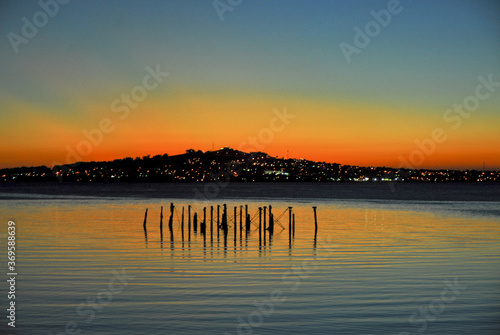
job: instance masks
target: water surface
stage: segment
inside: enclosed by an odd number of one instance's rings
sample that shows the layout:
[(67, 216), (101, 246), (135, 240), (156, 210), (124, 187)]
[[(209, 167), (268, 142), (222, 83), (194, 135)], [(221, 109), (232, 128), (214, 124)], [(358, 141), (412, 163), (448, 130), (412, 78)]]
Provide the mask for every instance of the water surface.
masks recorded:
[[(16, 221), (18, 244), (17, 334), (63, 334), (68, 323), (82, 334), (291, 334), (419, 334), (498, 334), (500, 330), (500, 225), (498, 186), (454, 185), (447, 189), (448, 199), (442, 193), (442, 188), (427, 185), (406, 187), (404, 196), (392, 199), (385, 190), (371, 186), (356, 187), (318, 184), (300, 188), (295, 184), (228, 185), (217, 198), (202, 201), (191, 199), (193, 185), (101, 185), (94, 190), (88, 185), (57, 190), (55, 185), (26, 184), (16, 190), (0, 188), (0, 215), (3, 227), (1, 247), (5, 250), (7, 220)], [(181, 231), (182, 208), (189, 205), (203, 218), (203, 207), (208, 207), (208, 231), (206, 235), (187, 231), (187, 219)], [(226, 239), (220, 231), (210, 229), (210, 205), (228, 204), (230, 229)], [(271, 205), (278, 221), (272, 239), (258, 230), (258, 208)], [(239, 208), (246, 203), (255, 222), (248, 234), (239, 230)], [(295, 236), (290, 237), (286, 210), (291, 205), (296, 216)], [(169, 202), (176, 204), (172, 233), (168, 230)], [(164, 206), (164, 237), (159, 238), (160, 206)], [(318, 232), (315, 236), (312, 206), (318, 206)], [(234, 236), (233, 206), (238, 208), (236, 240)], [(147, 239), (143, 229), (144, 211), (148, 207)], [(122, 278), (126, 285), (118, 285), (117, 276)], [(339, 194), (353, 194), (341, 199)], [(3, 294), (2, 305), (8, 304)]]

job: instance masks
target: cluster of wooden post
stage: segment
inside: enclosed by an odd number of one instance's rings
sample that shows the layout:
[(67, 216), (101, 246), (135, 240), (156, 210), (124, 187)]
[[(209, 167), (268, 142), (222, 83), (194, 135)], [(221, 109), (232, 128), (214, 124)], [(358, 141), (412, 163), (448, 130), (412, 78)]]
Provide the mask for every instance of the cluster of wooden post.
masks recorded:
[[(275, 220), (272, 206), (270, 205), (267, 207), (260, 207), (258, 212), (259, 220), (258, 224), (259, 230), (259, 240), (266, 239), (266, 229), (270, 237), (274, 232)], [(217, 205), (217, 219), (216, 224), (217, 238), (221, 229), (226, 238), (229, 230), (228, 221), (228, 212), (227, 205), (223, 204), (222, 216), (220, 216), (220, 205)], [(191, 232), (191, 217), (193, 218), (193, 231), (197, 234), (198, 228), (198, 215), (196, 212), (191, 216), (191, 205), (188, 205), (188, 237), (190, 240)], [(295, 215), (293, 212), (293, 207), (288, 207), (289, 217), (289, 237), (290, 241), (295, 235)], [(245, 205), (245, 231), (247, 235), (250, 233), (252, 219), (248, 211), (248, 205)], [(203, 207), (203, 219), (200, 223), (200, 233), (206, 236), (207, 224), (207, 208)], [(169, 230), (173, 240), (173, 219), (175, 207), (173, 203), (170, 204)], [(210, 230), (211, 236), (213, 239), (214, 225), (214, 206), (210, 206)], [(237, 223), (238, 219), (237, 206), (234, 206), (234, 238), (236, 241), (237, 235)], [(240, 206), (239, 220), (240, 234), (241, 238), (243, 235), (243, 206)], [(163, 241), (163, 206), (161, 206), (160, 221), (160, 236)], [(182, 237), (184, 241), (184, 224), (185, 216), (184, 207), (182, 207), (181, 225)], [(148, 208), (146, 208), (143, 226), (145, 234), (146, 241), (147, 243), (147, 222)], [(317, 220), (317, 207), (314, 206), (315, 237), (317, 234), (318, 227)]]

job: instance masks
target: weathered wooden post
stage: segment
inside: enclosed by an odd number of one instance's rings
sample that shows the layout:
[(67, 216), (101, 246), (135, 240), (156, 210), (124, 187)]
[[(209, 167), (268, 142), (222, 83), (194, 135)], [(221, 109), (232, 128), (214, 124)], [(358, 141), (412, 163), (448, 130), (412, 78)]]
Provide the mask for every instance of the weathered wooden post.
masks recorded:
[(269, 226), (268, 231), (269, 229), (269, 234), (272, 235), (274, 231), (274, 219), (272, 211), (272, 207), (273, 206), (269, 205)]
[(169, 230), (172, 231), (173, 229), (173, 219), (174, 211), (175, 207), (173, 203), (171, 203), (170, 206), (170, 211), (169, 226)]
[(193, 229), (195, 233), (197, 232), (197, 228), (198, 218), (197, 212), (195, 212), (193, 218)]
[(181, 223), (181, 227), (182, 239), (184, 242), (184, 207), (183, 205), (182, 210)]
[(146, 226), (147, 222), (147, 218), (148, 208), (146, 208), (144, 220), (143, 226), (145, 235), (145, 240), (147, 246), (147, 228)]
[(160, 233), (161, 239), (163, 242), (163, 206), (161, 206), (160, 223)]
[(292, 233), (292, 207), (288, 207), (289, 213), (289, 238), (291, 241)]
[(237, 206), (234, 206), (234, 241), (236, 244), (237, 236)]
[[(247, 221), (248, 213), (248, 204), (246, 204), (245, 207), (245, 218)], [(248, 222), (245, 224), (248, 225)]]
[(170, 206), (170, 213), (169, 224), (169, 228), (171, 239), (171, 247), (173, 247), (174, 238), (173, 235), (173, 218), (175, 207), (173, 203), (171, 203)]
[(213, 238), (213, 230), (214, 214), (214, 209), (212, 205), (211, 207), (211, 229), (210, 227), (211, 231), (211, 238)]
[(243, 211), (243, 207), (244, 206), (240, 205), (240, 237), (242, 237), (243, 229), (243, 215), (242, 217)]
[(221, 225), (220, 220), (220, 205), (217, 205), (217, 237), (219, 240), (220, 227), (221, 229), (220, 223)]
[(205, 235), (206, 233), (206, 207), (204, 207), (203, 212), (204, 213), (203, 222), (201, 224), (201, 228), (200, 226), (201, 232), (201, 233)]
[(314, 212), (315, 228), (315, 236), (317, 233), (318, 228), (317, 219), (317, 208), (315, 205), (313, 208)]
[(262, 234), (262, 207), (259, 207), (259, 243), (260, 245)]
[(190, 238), (191, 230), (191, 205), (188, 205), (188, 230), (189, 236)]
[(146, 232), (147, 229), (146, 227), (147, 221), (148, 208), (146, 208), (144, 220), (143, 227)]
[(263, 211), (263, 237), (264, 245), (265, 247), (266, 239), (266, 229), (267, 231), (266, 224), (267, 212), (267, 208), (268, 207), (264, 206)]
[(217, 224), (219, 227), (221, 223), (220, 218), (220, 205), (217, 205)]
[(227, 206), (225, 203), (223, 206), (222, 223), (222, 227), (225, 237), (227, 238), (228, 229), (227, 214)]
[(170, 235), (171, 239), (170, 237), (171, 243), (171, 248), (173, 251), (174, 247), (174, 235), (173, 230), (170, 230)]

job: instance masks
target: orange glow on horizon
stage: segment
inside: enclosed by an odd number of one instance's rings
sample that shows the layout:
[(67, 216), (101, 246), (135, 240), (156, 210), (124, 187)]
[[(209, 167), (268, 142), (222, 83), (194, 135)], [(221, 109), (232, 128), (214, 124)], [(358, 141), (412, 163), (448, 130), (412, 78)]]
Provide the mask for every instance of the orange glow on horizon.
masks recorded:
[[(101, 106), (102, 113), (95, 112), (84, 122), (47, 118), (43, 110), (38, 110), (31, 106), (22, 105), (23, 115), (30, 115), (27, 121), (16, 118), (4, 120), (13, 127), (20, 122), (28, 122), (28, 127), (19, 129), (24, 133), (22, 140), (12, 141), (9, 133), (0, 134), (0, 139), (3, 143), (0, 167), (31, 166), (73, 163), (77, 161), (98, 161), (150, 155), (166, 154), (173, 155), (183, 153), (188, 149), (211, 150), (213, 142), (215, 149), (227, 146), (245, 151), (262, 151), (274, 156), (283, 157), (298, 158), (350, 165), (399, 167), (403, 160), (411, 162), (410, 156), (421, 149), (414, 142), (425, 140), (438, 125), (446, 131), (447, 140), (436, 144), (432, 154), (427, 154), (414, 165), (404, 167), (438, 169), (442, 168), (481, 169), (484, 161), (488, 169), (500, 169), (500, 139), (484, 129), (495, 127), (490, 124), (486, 125), (479, 119), (470, 122), (458, 131), (450, 130), (439, 117), (439, 110), (435, 117), (417, 117), (418, 113), (408, 113), (402, 109), (351, 103), (280, 96), (210, 95), (182, 93), (167, 99), (158, 95), (152, 96), (122, 120), (106, 106)], [(103, 118), (109, 120), (109, 130), (106, 134), (98, 129)], [(285, 110), (288, 114), (296, 116), (285, 122), (276, 117), (276, 112), (283, 114)], [(273, 126), (279, 130), (269, 132)]]

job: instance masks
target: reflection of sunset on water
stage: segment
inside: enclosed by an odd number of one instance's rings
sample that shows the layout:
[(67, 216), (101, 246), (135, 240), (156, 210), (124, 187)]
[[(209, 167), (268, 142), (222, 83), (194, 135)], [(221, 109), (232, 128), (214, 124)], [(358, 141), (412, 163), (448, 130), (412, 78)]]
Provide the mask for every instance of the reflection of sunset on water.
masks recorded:
[[(168, 207), (168, 202), (154, 202), (103, 204), (82, 203), (78, 205), (62, 202), (56, 205), (44, 206), (25, 214), (32, 216), (30, 228), (21, 227), (27, 240), (37, 244), (72, 250), (81, 248), (92, 254), (103, 250), (124, 252), (119, 255), (124, 260), (139, 260), (143, 257), (153, 257), (169, 256), (173, 262), (185, 259), (196, 260), (216, 260), (222, 257), (240, 262), (261, 258), (285, 260), (292, 256), (314, 256), (314, 222), (312, 204), (286, 203), (272, 203), (276, 217), (275, 231), (270, 239), (268, 230), (262, 232), (259, 241), (258, 208), (270, 205), (262, 202), (249, 202), (249, 212), (253, 219), (250, 230), (247, 235), (243, 221), (243, 235), (240, 230), (240, 203), (227, 202), (229, 210), (228, 221), (229, 231), (225, 240), (222, 230), (217, 233), (216, 203), (213, 224), (210, 219), (210, 204), (176, 201), (173, 224), (173, 235), (168, 228), (166, 211), (163, 230), (164, 240), (160, 241), (160, 206)], [(419, 252), (439, 254), (445, 244), (447, 252), (457, 252), (467, 257), (495, 246), (485, 242), (500, 238), (500, 229), (495, 221), (490, 218), (478, 219), (462, 216), (422, 211), (416, 205), (415, 210), (405, 209), (387, 210), (381, 205), (367, 203), (361, 207), (349, 202), (323, 202), (318, 207), (318, 228), (317, 244), (335, 251), (328, 257), (341, 263), (350, 260), (358, 262), (362, 260), (383, 264), (384, 255), (390, 254), (394, 257), (408, 256), (407, 262), (411, 262), (412, 254)], [(199, 222), (197, 232), (188, 233), (187, 205), (192, 205), (192, 213), (197, 213), (200, 221), (203, 217), (203, 207), (208, 207), (206, 236), (200, 232)], [(293, 205), (293, 212), (296, 216), (295, 233), (291, 240), (288, 231), (289, 220), (287, 208)], [(146, 245), (142, 228), (143, 212), (147, 206), (149, 210), (147, 225), (148, 236)], [(181, 229), (181, 215), (182, 205), (185, 209), (184, 235)], [(238, 207), (235, 240), (233, 206)], [(481, 250), (471, 247), (479, 241), (485, 244)]]
[[(153, 332), (167, 324), (176, 331), (186, 330), (184, 319), (194, 319), (193, 330), (217, 332), (238, 326), (238, 320), (255, 311), (255, 304), (278, 296), (284, 299), (259, 330), (270, 329), (286, 324), (303, 329), (313, 329), (319, 325), (324, 329), (348, 332), (365, 327), (376, 318), (379, 329), (414, 330), (408, 322), (409, 316), (440, 294), (445, 280), (457, 280), (461, 288), (467, 286), (453, 304), (448, 304), (441, 318), (460, 327), (475, 327), (471, 319), (477, 312), (489, 318), (496, 312), (496, 280), (499, 276), (497, 264), (500, 256), (500, 230), (495, 202), (302, 199), (285, 201), (270, 198), (265, 201), (228, 199), (208, 202), (198, 202), (187, 199), (132, 198), (80, 196), (72, 195), (51, 199), (52, 195), (39, 195), (37, 199), (1, 200), (9, 205), (1, 207), (0, 214), (14, 211), (20, 251), (19, 266), (22, 270), (19, 286), (33, 294), (19, 298), (28, 315), (37, 314), (39, 320), (57, 320), (61, 323), (74, 319), (82, 330), (87, 326), (73, 307), (86, 301), (110, 281), (111, 270), (122, 270), (135, 279), (102, 311), (96, 322), (105, 322), (126, 333), (126, 323), (119, 321), (122, 314), (137, 315), (152, 321), (143, 327)], [(275, 218), (274, 234), (259, 229), (259, 206), (269, 215), (270, 204)], [(228, 234), (217, 230), (217, 204), (221, 221), (223, 204), (228, 206)], [(126, 186), (129, 193), (148, 187), (153, 194), (165, 186)], [(52, 310), (47, 316), (40, 315), (37, 307), (41, 300)], [(289, 206), (295, 216), (295, 232), (289, 233)], [(252, 220), (249, 233), (245, 232), (245, 204)], [(317, 207), (318, 230), (316, 237), (313, 206)], [(206, 234), (200, 232), (206, 206)], [(161, 206), (163, 206), (163, 241), (160, 232)], [(174, 205), (171, 232), (169, 226), (171, 201)], [(191, 206), (191, 232), (188, 231), (188, 206)], [(317, 195), (324, 191), (322, 186), (310, 186)], [(197, 232), (194, 231), (193, 213), (198, 217)], [(146, 207), (148, 211), (145, 236), (143, 226)], [(234, 228), (234, 207), (236, 207), (236, 236)], [(274, 191), (288, 189), (283, 185), (278, 185)], [(184, 207), (184, 230), (182, 230), (182, 207)], [(212, 225), (210, 206), (214, 206)]]

